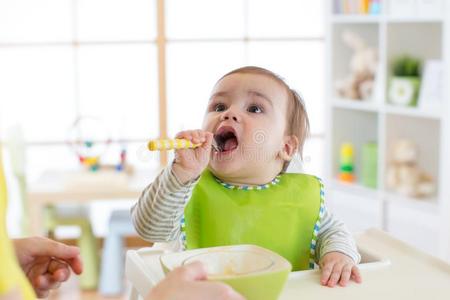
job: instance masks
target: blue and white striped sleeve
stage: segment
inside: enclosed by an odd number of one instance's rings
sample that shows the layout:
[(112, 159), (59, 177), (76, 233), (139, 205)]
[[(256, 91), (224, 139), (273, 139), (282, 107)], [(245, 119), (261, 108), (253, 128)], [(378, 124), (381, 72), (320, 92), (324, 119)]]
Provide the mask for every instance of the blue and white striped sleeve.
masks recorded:
[(181, 219), (183, 215), (185, 206), (192, 195), (192, 191), (198, 179), (185, 184), (181, 183), (173, 172), (171, 166), (167, 166), (156, 178), (142, 193), (137, 203), (131, 208), (131, 212), (133, 224), (138, 234), (144, 239), (153, 242), (167, 242), (179, 239), (181, 231), (180, 226)]
[(321, 185), (321, 199), (320, 218), (317, 236), (317, 241), (315, 247), (315, 257), (316, 263), (319, 263), (321, 258), (326, 254), (330, 252), (340, 252), (350, 257), (357, 265), (360, 261), (361, 257), (357, 249), (357, 247), (352, 235), (347, 228), (344, 223), (335, 218), (331, 212), (326, 207), (324, 200), (324, 194), (323, 185)]

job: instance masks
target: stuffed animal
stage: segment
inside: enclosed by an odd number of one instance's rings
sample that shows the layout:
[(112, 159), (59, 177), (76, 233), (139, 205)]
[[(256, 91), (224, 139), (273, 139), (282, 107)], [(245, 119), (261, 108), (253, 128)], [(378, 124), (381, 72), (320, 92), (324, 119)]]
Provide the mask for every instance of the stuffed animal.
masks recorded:
[(419, 154), (417, 147), (412, 141), (405, 139), (397, 140), (392, 149), (392, 160), (387, 170), (387, 187), (403, 195), (411, 197), (424, 197), (431, 196), (435, 191), (435, 185), (431, 176), (425, 173), (423, 170), (419, 168), (417, 162)]
[(344, 43), (351, 48), (354, 52), (349, 65), (350, 73), (346, 78), (336, 81), (335, 86), (340, 97), (358, 100), (364, 100), (370, 97), (374, 88), (374, 83), (375, 75), (378, 63), (377, 54), (376, 50), (374, 48), (367, 46), (363, 39), (358, 35), (349, 31), (345, 31), (342, 36)]

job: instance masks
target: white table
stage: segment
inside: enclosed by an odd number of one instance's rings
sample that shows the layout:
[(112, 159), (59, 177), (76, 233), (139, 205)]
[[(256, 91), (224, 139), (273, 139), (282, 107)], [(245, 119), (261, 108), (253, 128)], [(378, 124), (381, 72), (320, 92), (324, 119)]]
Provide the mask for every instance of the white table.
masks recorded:
[[(350, 283), (346, 288), (338, 287), (330, 288), (319, 285), (320, 270), (292, 272), (279, 300), (313, 299), (331, 299), (336, 300), (343, 299), (404, 299), (419, 300), (450, 299), (450, 265), (415, 249), (377, 229), (370, 229), (356, 236), (356, 240), (363, 257), (360, 267), (363, 278), (363, 284)], [(144, 248), (139, 250), (131, 250), (127, 252), (126, 265), (126, 277), (131, 282), (132, 288), (131, 299), (137, 299), (139, 295), (147, 295), (151, 287), (164, 277), (159, 262), (159, 255), (165, 251), (148, 248)]]
[(137, 199), (145, 187), (154, 180), (155, 176), (159, 173), (160, 169), (152, 169), (148, 170), (138, 170), (128, 174), (111, 170), (92, 172), (81, 170), (48, 170), (42, 174), (38, 180), (30, 184), (28, 188), (27, 195), (31, 233), (35, 235), (41, 235), (43, 230), (43, 208), (47, 205), (51, 204), (70, 203), (87, 203), (93, 201), (110, 200), (132, 198)]

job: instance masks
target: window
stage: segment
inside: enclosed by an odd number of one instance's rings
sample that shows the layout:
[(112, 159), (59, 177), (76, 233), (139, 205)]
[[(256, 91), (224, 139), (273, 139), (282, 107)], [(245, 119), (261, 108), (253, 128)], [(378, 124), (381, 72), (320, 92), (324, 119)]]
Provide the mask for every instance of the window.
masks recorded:
[[(129, 160), (138, 165), (147, 167), (156, 160), (139, 157), (138, 148), (148, 138), (159, 136), (159, 104), (167, 105), (166, 123), (169, 137), (181, 130), (200, 127), (206, 102), (211, 89), (218, 78), (231, 69), (248, 64), (261, 65), (280, 74), (303, 95), (309, 112), (313, 137), (307, 141), (304, 169), (310, 172), (321, 175), (322, 152), (324, 124), (323, 102), (324, 54), (323, 1), (289, 0), (2, 0), (0, 6), (0, 136), (4, 138), (6, 129), (18, 122), (22, 125), (29, 145), (28, 156), (30, 174), (36, 174), (46, 166), (76, 165), (76, 159), (65, 145), (68, 129), (77, 117), (87, 115), (101, 117), (111, 130), (111, 138), (129, 140)], [(165, 15), (159, 17), (165, 20), (165, 39), (157, 39), (157, 1), (164, 1)], [(158, 46), (165, 45), (165, 60), (166, 78), (158, 74)], [(159, 98), (158, 79), (163, 80), (167, 88), (167, 99)]]
[[(139, 145), (149, 137), (158, 135), (158, 95), (156, 39), (156, 0), (6, 0), (0, 3), (0, 137), (5, 138), (9, 127), (18, 123), (22, 126), (29, 146), (27, 151), (28, 175), (32, 179), (46, 168), (77, 167), (77, 159), (66, 144), (70, 127), (78, 116), (93, 116), (101, 118), (109, 130), (112, 139), (133, 141), (128, 147), (130, 162), (148, 166), (149, 162), (135, 158)], [(117, 152), (117, 145), (111, 145), (108, 152)]]

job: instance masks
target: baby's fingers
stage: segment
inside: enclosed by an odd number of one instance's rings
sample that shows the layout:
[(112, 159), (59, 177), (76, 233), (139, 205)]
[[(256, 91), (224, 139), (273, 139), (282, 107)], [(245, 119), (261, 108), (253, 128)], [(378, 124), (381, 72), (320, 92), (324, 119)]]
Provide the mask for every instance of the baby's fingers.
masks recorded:
[(349, 280), (352, 273), (353, 264), (347, 264), (343, 267), (340, 279), (339, 284), (344, 287), (346, 286)]
[(351, 277), (355, 282), (360, 283), (362, 282), (362, 279), (359, 268), (357, 266), (353, 266), (351, 272)]
[(205, 141), (202, 146), (205, 150), (211, 149), (212, 142), (213, 138), (213, 134), (210, 132), (204, 131), (206, 132), (203, 132), (205, 139)]
[(333, 266), (333, 270), (332, 272), (329, 280), (327, 285), (329, 286), (327, 287), (334, 287), (339, 280), (340, 279), (343, 267), (343, 265), (341, 264), (336, 264)]
[(178, 133), (177, 133), (175, 137), (177, 139), (185, 139), (191, 141), (192, 141), (192, 131), (182, 131)]
[(190, 141), (195, 144), (201, 144), (205, 142), (206, 141), (206, 137), (205, 136), (204, 131), (200, 130), (189, 130), (187, 131), (183, 131), (178, 133), (176, 136), (177, 139), (185, 139)]
[(322, 266), (321, 284), (323, 285), (327, 285), (329, 279), (333, 269), (333, 263), (327, 263)]
[(195, 130), (193, 131), (192, 132), (192, 138), (193, 136), (192, 142), (195, 144), (201, 144), (205, 142), (206, 140), (205, 136), (204, 135), (203, 131), (199, 130)]

